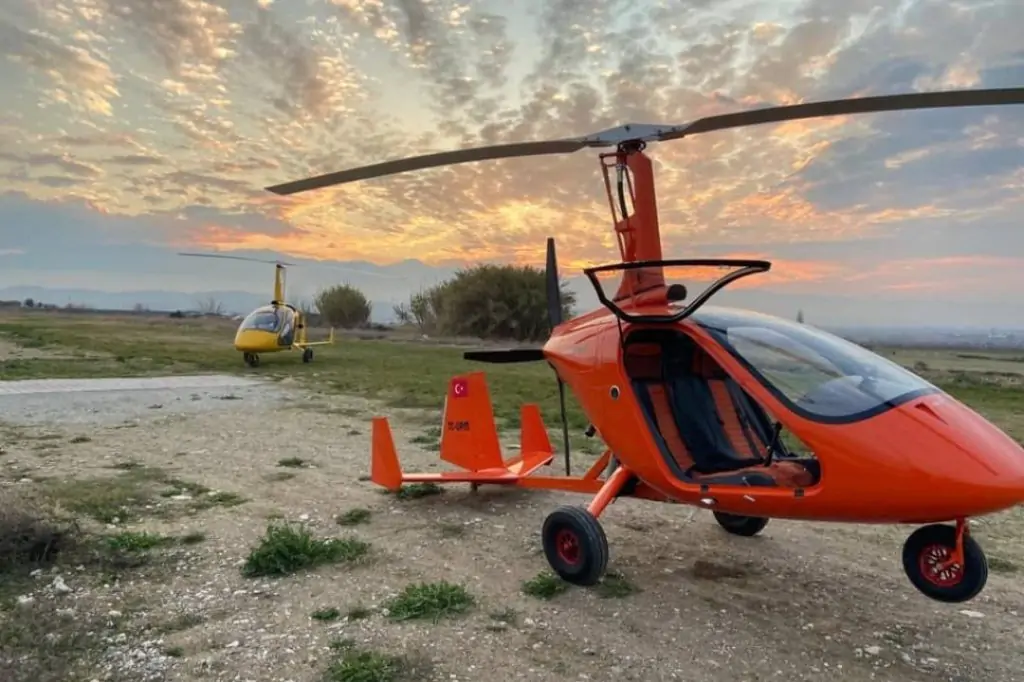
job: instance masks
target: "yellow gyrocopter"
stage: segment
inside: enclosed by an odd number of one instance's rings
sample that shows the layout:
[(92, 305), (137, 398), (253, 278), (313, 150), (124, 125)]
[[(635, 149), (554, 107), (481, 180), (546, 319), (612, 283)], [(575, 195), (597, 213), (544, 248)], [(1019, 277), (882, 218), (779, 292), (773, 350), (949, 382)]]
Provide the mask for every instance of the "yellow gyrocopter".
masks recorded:
[(260, 306), (248, 314), (239, 325), (234, 340), (234, 348), (243, 354), (243, 360), (250, 368), (259, 366), (261, 353), (301, 350), (303, 363), (310, 363), (313, 359), (315, 346), (333, 345), (335, 340), (334, 327), (330, 328), (329, 337), (326, 341), (308, 342), (306, 317), (301, 310), (285, 301), (285, 270), (289, 263), (223, 254), (193, 253), (179, 253), (183, 256), (230, 259), (273, 264), (275, 268), (274, 291), (272, 300), (269, 305)]

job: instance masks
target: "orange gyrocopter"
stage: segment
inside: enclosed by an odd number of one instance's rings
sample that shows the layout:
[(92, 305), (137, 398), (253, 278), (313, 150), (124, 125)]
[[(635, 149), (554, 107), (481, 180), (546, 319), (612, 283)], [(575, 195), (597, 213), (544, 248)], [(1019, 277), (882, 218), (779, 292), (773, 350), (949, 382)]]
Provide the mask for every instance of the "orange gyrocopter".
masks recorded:
[[(422, 168), (490, 159), (576, 152), (584, 148), (615, 148), (599, 155), (622, 262), (584, 270), (603, 307), (563, 321), (554, 243), (548, 239), (547, 266), (551, 336), (541, 347), (466, 352), (465, 359), (496, 363), (546, 361), (556, 372), (560, 392), (566, 469), (565, 476), (538, 475), (555, 453), (536, 405), (522, 405), (519, 455), (503, 459), (484, 373), (472, 371), (450, 379), (445, 402), (440, 457), (460, 470), (426, 474), (402, 472), (386, 417), (373, 419), (371, 480), (393, 491), (406, 482), (501, 484), (594, 495), (588, 507), (562, 506), (547, 516), (542, 529), (543, 549), (553, 569), (566, 581), (589, 586), (602, 579), (608, 560), (608, 543), (598, 517), (616, 497), (628, 496), (709, 508), (726, 532), (753, 537), (773, 518), (844, 522), (918, 524), (903, 546), (903, 567), (914, 587), (932, 599), (952, 603), (972, 599), (984, 588), (988, 573), (985, 554), (970, 534), (967, 518), (1001, 511), (1024, 501), (1024, 449), (990, 422), (920, 377), (859, 346), (812, 327), (752, 312), (704, 305), (717, 291), (743, 277), (768, 271), (772, 264), (759, 260), (703, 259), (663, 260), (652, 167), (645, 144), (749, 125), (828, 116), (914, 109), (1024, 104), (1024, 88), (904, 94), (800, 104), (708, 117), (681, 126), (628, 124), (585, 137), (452, 151), (387, 162), (273, 186), (269, 190), (282, 195)], [(607, 449), (583, 476), (571, 476), (563, 385), (568, 384)], [(726, 270), (698, 295), (689, 298), (685, 285), (666, 282), (666, 268)], [(785, 428), (811, 451), (795, 455), (780, 437)], [(606, 294), (600, 278), (619, 275), (617, 290)]]

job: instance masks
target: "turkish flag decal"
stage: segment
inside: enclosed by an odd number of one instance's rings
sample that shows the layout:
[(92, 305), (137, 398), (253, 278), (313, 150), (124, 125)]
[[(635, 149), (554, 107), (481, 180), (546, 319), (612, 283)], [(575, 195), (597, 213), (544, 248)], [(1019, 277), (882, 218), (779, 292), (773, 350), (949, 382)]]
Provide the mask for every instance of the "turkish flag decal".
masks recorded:
[(454, 378), (451, 383), (451, 387), (452, 393), (455, 398), (463, 398), (468, 396), (468, 380), (464, 378)]

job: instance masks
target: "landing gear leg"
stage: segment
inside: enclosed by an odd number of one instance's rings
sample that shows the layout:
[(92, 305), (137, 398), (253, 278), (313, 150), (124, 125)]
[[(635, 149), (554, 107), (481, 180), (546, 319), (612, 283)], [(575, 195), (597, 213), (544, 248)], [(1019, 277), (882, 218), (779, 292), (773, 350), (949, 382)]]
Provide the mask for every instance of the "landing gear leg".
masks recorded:
[(303, 363), (309, 363), (313, 360), (314, 354), (313, 350), (310, 348), (306, 348), (303, 350), (302, 359)]
[(260, 359), (258, 354), (254, 353), (247, 353), (249, 352), (243, 354), (243, 359), (246, 365), (253, 368), (258, 367), (260, 363)]
[(925, 595), (934, 600), (950, 603), (966, 602), (977, 596), (987, 584), (988, 566), (986, 557), (980, 545), (970, 536), (967, 519), (958, 519), (955, 526), (934, 524), (920, 528), (910, 535), (903, 547), (902, 558), (905, 571), (912, 584)]
[(542, 530), (542, 540), (545, 554), (551, 567), (563, 580), (577, 585), (588, 586), (598, 583), (605, 573), (609, 555), (607, 538), (597, 518), (620, 492), (633, 475), (620, 465), (609, 477), (588, 507), (562, 506), (553, 511), (545, 520)]

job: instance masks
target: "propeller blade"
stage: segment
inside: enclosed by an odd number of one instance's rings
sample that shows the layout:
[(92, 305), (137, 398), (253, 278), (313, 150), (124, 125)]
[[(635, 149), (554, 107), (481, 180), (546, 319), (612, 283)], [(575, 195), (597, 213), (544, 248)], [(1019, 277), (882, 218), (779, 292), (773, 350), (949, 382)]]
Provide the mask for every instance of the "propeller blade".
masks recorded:
[(1014, 88), (946, 91), (900, 94), (813, 102), (752, 110), (702, 118), (659, 134), (657, 140), (664, 141), (678, 139), (696, 134), (761, 124), (813, 118), (892, 111), (938, 108), (1024, 104), (1024, 88)]
[(572, 153), (587, 146), (581, 139), (566, 139), (549, 141), (516, 143), (435, 153), (384, 162), (352, 169), (329, 173), (272, 186), (265, 189), (279, 195), (288, 195), (351, 182), (435, 167), (506, 158)]
[(552, 330), (562, 322), (562, 307), (555, 244), (554, 238), (548, 237), (547, 242), (546, 265), (545, 272), (547, 305), (549, 320)]
[(542, 348), (516, 348), (512, 349), (466, 351), (463, 355), (464, 359), (472, 361), (499, 364), (520, 363), (541, 361), (546, 360)]

